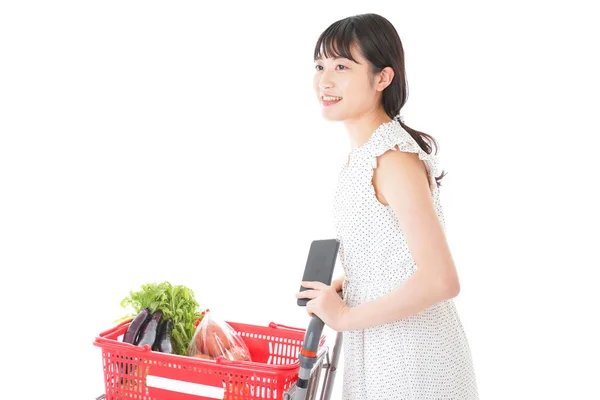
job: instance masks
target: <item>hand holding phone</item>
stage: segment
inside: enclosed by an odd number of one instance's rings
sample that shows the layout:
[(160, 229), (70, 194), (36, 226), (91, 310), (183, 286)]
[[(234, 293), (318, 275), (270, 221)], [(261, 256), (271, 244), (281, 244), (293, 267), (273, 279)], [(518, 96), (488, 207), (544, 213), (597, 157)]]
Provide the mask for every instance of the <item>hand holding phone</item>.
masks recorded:
[[(302, 280), (302, 282), (314, 281), (318, 281), (328, 285), (332, 284), (333, 273), (340, 244), (337, 239), (326, 239), (322, 240), (316, 240), (312, 242)], [(305, 306), (310, 299), (303, 298), (296, 301), (299, 306)], [(308, 290), (301, 285), (300, 292)], [(341, 291), (341, 283), (339, 289)]]

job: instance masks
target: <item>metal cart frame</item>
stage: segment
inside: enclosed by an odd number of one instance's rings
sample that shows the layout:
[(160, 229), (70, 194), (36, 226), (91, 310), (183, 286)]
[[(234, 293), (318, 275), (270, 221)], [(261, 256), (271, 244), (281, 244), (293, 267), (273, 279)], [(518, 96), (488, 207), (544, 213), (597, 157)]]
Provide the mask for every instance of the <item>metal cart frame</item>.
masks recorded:
[[(343, 338), (343, 332), (337, 332), (330, 358), (328, 348), (326, 345), (316, 354), (324, 325), (321, 319), (316, 316), (313, 316), (306, 332), (301, 352), (299, 356), (300, 364), (298, 379), (295, 385), (283, 394), (283, 400), (316, 400), (319, 394), (318, 400), (330, 400), (336, 375)], [(320, 381), (321, 372), (324, 368), (325, 372), (321, 391), (318, 390)]]

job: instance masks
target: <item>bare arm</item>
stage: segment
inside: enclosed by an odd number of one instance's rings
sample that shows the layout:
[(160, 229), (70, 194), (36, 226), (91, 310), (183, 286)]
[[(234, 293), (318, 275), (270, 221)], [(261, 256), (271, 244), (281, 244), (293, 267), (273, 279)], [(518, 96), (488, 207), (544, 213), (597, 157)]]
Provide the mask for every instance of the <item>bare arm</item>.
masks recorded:
[(344, 318), (342, 330), (351, 330), (362, 329), (405, 318), (418, 313), (441, 301), (454, 297), (459, 293), (460, 288), (456, 270), (443, 229), (438, 219), (432, 200), (424, 165), (415, 153), (388, 151), (379, 157), (379, 165), (374, 176), (376, 186), (396, 215), (407, 241), (411, 253), (417, 266), (417, 271), (394, 290), (379, 298), (348, 309)]

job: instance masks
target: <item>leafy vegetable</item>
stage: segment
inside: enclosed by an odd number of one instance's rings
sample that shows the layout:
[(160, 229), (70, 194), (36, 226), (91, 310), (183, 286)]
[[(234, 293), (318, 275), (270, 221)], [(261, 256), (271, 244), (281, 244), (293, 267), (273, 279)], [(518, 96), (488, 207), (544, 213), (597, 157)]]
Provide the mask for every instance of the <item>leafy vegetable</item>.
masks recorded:
[(164, 319), (172, 319), (173, 325), (173, 329), (171, 334), (173, 354), (186, 355), (187, 348), (193, 337), (196, 329), (195, 322), (201, 319), (203, 315), (195, 298), (192, 290), (182, 285), (174, 286), (167, 282), (157, 284), (153, 283), (142, 285), (140, 291), (131, 291), (129, 296), (125, 297), (120, 304), (123, 308), (131, 307), (134, 311), (120, 320), (133, 319), (143, 308), (148, 308), (153, 312), (158, 309), (162, 310)]

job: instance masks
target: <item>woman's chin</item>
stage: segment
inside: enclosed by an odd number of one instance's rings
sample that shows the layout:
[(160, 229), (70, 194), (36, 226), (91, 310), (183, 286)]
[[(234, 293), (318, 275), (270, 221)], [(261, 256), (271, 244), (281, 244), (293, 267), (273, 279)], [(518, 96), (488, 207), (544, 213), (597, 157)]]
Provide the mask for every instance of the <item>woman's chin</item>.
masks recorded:
[(332, 113), (327, 111), (329, 110), (323, 110), (322, 112), (322, 116), (324, 120), (330, 121), (332, 122), (343, 121), (344, 119), (343, 115), (336, 113)]

